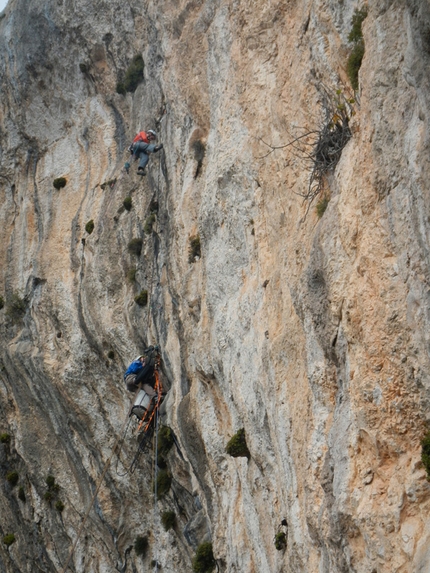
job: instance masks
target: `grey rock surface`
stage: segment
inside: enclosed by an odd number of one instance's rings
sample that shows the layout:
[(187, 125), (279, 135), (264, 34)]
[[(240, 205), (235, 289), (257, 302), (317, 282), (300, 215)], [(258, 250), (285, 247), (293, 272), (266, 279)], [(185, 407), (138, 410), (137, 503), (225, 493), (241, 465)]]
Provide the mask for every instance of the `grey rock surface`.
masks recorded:
[[(417, 0), (370, 3), (363, 27), (365, 51), (355, 95), (346, 74), (351, 18), (360, 5), (350, 0), (305, 2), (259, 1), (154, 2), (11, 0), (0, 19), (0, 295), (6, 304), (0, 311), (0, 434), (11, 436), (0, 444), (0, 539), (13, 532), (15, 543), (0, 543), (0, 572), (62, 572), (73, 546), (73, 572), (149, 571), (155, 559), (165, 572), (190, 572), (197, 545), (210, 539), (220, 571), (231, 573), (416, 573), (430, 570), (428, 507), (430, 488), (421, 460), (421, 440), (430, 423), (429, 328), (429, 217), (430, 5)], [(133, 421), (118, 455), (110, 457), (128, 418), (130, 398), (121, 379), (127, 364), (150, 343), (161, 347), (163, 385), (170, 390), (162, 409), (162, 423), (172, 428), (178, 441), (164, 460), (173, 479), (171, 491), (156, 503), (153, 494), (154, 461), (151, 453), (141, 456), (135, 473), (126, 473), (138, 445)], [(335, 106), (347, 106), (352, 136), (334, 169), (325, 176), (323, 194), (329, 202), (322, 216), (300, 196), (308, 190), (310, 173), (308, 138), (287, 147), (286, 143), (322, 127), (324, 98), (328, 92)], [(151, 157), (146, 178), (123, 171), (128, 146), (138, 129), (156, 129), (165, 149)], [(144, 71), (135, 91), (119, 94), (116, 88), (136, 54), (143, 55)], [(227, 441), (243, 427), (251, 456), (233, 458), (225, 452)], [(277, 552), (273, 541), (284, 519), (288, 529), (287, 547)], [(174, 509), (178, 525), (167, 533), (161, 525), (160, 515)], [(137, 536), (148, 536), (150, 550), (142, 558), (132, 548)], [(79, 539), (78, 533), (98, 484), (102, 484)], [(133, 299), (141, 290), (148, 290), (149, 304), (141, 308)], [(141, 255), (128, 252), (131, 239), (142, 238)], [(190, 254), (190, 238), (200, 236), (200, 255)], [(14, 470), (20, 477), (14, 488), (6, 476)], [(52, 181), (64, 176), (67, 185), (57, 190)], [(125, 197), (133, 199), (130, 212), (123, 207)], [(45, 483), (53, 475), (59, 491)], [(93, 233), (84, 229), (93, 220)]]

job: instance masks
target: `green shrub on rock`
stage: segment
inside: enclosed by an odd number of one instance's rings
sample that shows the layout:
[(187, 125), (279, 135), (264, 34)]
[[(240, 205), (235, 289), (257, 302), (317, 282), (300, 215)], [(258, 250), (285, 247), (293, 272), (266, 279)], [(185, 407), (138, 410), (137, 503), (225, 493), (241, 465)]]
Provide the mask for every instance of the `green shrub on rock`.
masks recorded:
[(148, 294), (147, 290), (142, 290), (139, 294), (134, 297), (134, 299), (135, 303), (142, 307), (146, 306), (148, 302)]
[(136, 555), (144, 557), (146, 555), (149, 545), (148, 538), (145, 536), (138, 536), (135, 541), (134, 547), (136, 554)]
[(123, 205), (126, 210), (129, 211), (131, 210), (132, 206), (132, 198), (129, 196), (127, 196), (123, 201)]
[(60, 177), (55, 179), (54, 178), (53, 184), (54, 188), (58, 190), (65, 187), (67, 183), (67, 179), (64, 177)]
[(161, 457), (163, 457), (169, 452), (172, 447), (174, 443), (173, 433), (171, 429), (167, 426), (162, 426), (158, 433), (158, 452)]
[(172, 479), (171, 475), (165, 470), (160, 470), (157, 474), (156, 482), (157, 490), (157, 499), (161, 499), (170, 490)]
[(125, 75), (124, 81), (122, 82), (123, 86), (127, 92), (134, 92), (139, 84), (143, 79), (144, 63), (143, 58), (141, 54), (137, 54), (133, 59), (128, 68)]
[(209, 573), (213, 571), (216, 565), (215, 559), (213, 553), (212, 547), (212, 543), (206, 542), (199, 545), (194, 556), (192, 564), (192, 569), (194, 573)]
[(95, 225), (93, 220), (91, 220), (87, 222), (85, 226), (85, 230), (88, 234), (92, 234), (93, 231), (95, 227)]
[(227, 444), (226, 448), (226, 452), (233, 457), (245, 457), (250, 458), (250, 453), (246, 443), (245, 430), (242, 428), (231, 438)]
[(13, 293), (7, 301), (6, 315), (14, 324), (20, 321), (24, 315), (26, 311), (26, 303), (24, 299), (20, 297), (18, 293)]
[(11, 438), (10, 434), (6, 433), (2, 433), (1, 435), (0, 433), (0, 443), (6, 444), (10, 444)]
[(8, 534), (3, 537), (3, 543), (8, 547), (14, 543), (15, 541), (15, 535), (13, 534)]
[(362, 62), (364, 56), (365, 48), (362, 30), (362, 24), (367, 15), (367, 8), (360, 10), (356, 9), (351, 22), (351, 29), (348, 37), (348, 41), (353, 44), (352, 50), (347, 62), (347, 74), (350, 80), (352, 86), (355, 91), (358, 90), (358, 75)]
[(13, 471), (6, 473), (6, 479), (12, 488), (16, 486), (17, 485), (19, 480), (19, 476), (18, 472), (14, 471)]
[(128, 244), (128, 249), (129, 253), (138, 256), (140, 256), (142, 250), (143, 240), (140, 238), (133, 238)]
[(201, 245), (200, 238), (199, 234), (189, 238), (189, 253), (188, 262), (191, 264), (195, 262), (195, 258), (197, 257), (201, 258)]
[(153, 225), (156, 219), (156, 217), (155, 213), (151, 213), (147, 218), (145, 221), (144, 226), (144, 232), (149, 235), (151, 234), (153, 229)]
[(424, 467), (427, 473), (427, 476), (430, 481), (430, 432), (428, 432), (424, 437), (421, 442), (422, 451), (421, 455), (421, 459)]
[(56, 505), (55, 503), (55, 508), (61, 513), (64, 509), (64, 504), (61, 500), (57, 500)]
[(276, 533), (274, 542), (275, 548), (279, 551), (283, 550), (286, 548), (286, 544), (287, 540), (286, 533), (281, 531), (281, 532)]
[(176, 522), (176, 515), (174, 511), (166, 511), (161, 514), (161, 522), (166, 532), (167, 531), (171, 529), (175, 527)]

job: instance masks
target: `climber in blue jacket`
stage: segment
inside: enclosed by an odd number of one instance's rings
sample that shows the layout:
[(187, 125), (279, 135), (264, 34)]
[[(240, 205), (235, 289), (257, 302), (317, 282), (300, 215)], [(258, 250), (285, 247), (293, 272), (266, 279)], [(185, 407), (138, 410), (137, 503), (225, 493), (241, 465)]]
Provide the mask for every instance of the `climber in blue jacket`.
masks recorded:
[(124, 379), (127, 389), (131, 392), (136, 392), (137, 390), (142, 389), (152, 398), (157, 395), (156, 391), (154, 389), (155, 380), (154, 375), (154, 365), (148, 357), (144, 355), (140, 355), (130, 364), (124, 374)]

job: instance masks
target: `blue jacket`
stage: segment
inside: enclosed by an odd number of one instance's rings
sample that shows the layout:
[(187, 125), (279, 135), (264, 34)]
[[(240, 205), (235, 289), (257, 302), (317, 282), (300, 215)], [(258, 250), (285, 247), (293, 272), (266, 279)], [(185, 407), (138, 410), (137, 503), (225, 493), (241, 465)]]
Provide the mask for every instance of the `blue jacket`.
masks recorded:
[(124, 375), (124, 380), (128, 375), (133, 374), (138, 374), (143, 367), (142, 363), (141, 363), (140, 359), (135, 359), (129, 366), (126, 371)]

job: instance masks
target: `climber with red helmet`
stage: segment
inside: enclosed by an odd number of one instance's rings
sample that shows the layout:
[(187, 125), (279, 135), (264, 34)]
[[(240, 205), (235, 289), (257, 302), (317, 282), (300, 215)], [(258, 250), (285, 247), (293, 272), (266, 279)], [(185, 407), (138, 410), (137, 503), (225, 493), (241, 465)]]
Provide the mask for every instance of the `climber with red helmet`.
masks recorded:
[[(152, 153), (157, 152), (163, 148), (163, 144), (161, 142), (158, 146), (153, 143), (157, 138), (156, 132), (152, 130), (145, 131), (141, 131), (136, 135), (130, 148), (130, 150), (135, 160), (139, 158), (139, 164), (137, 172), (140, 175), (146, 175), (145, 168), (149, 160), (149, 154)], [(126, 168), (127, 170), (127, 163)]]

